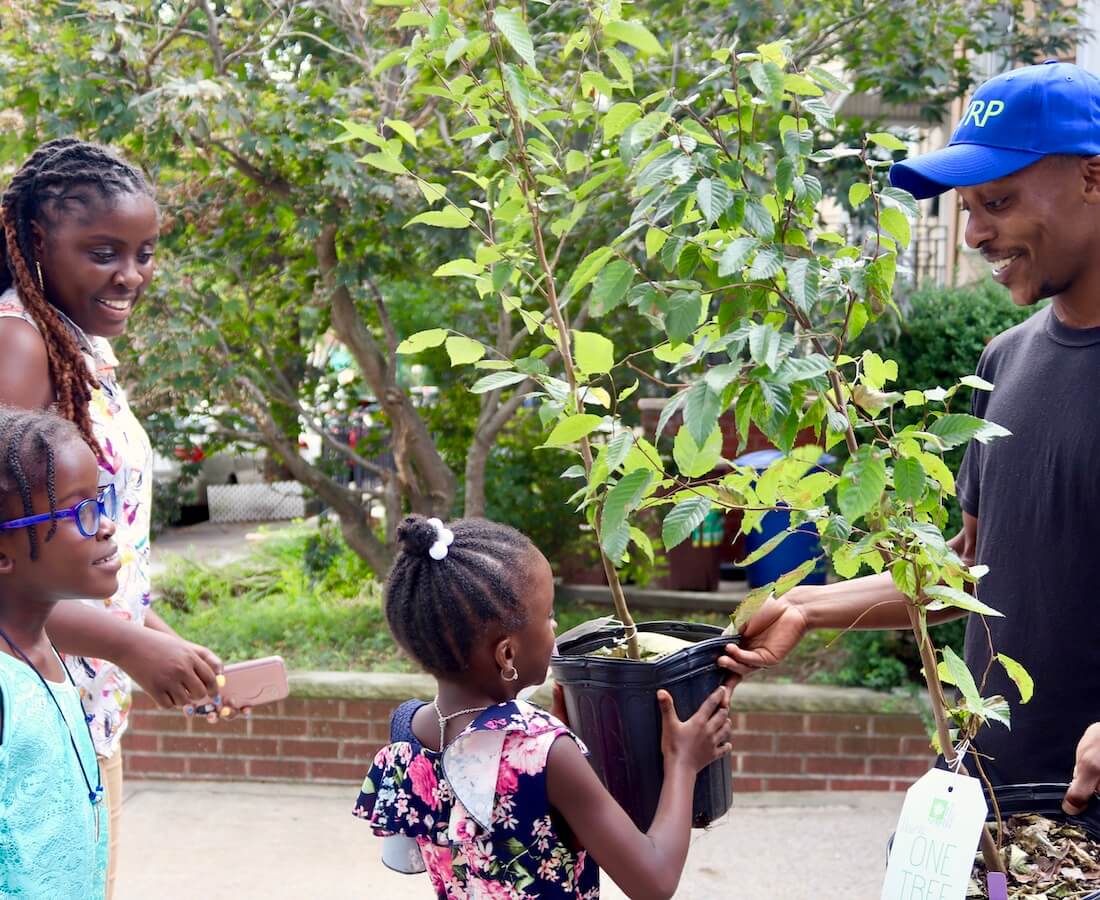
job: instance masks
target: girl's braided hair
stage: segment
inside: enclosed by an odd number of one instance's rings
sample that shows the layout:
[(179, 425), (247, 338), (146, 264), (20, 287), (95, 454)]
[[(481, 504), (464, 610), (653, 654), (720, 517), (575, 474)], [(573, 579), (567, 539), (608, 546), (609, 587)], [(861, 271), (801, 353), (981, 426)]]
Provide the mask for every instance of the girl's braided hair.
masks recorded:
[(455, 534), (446, 556), (440, 560), (432, 559), (428, 552), (437, 539), (437, 530), (425, 517), (415, 515), (404, 518), (397, 531), (402, 547), (385, 585), (385, 613), (394, 639), (427, 671), (436, 675), (455, 675), (467, 670), (475, 638), (495, 623), (511, 634), (526, 624), (526, 611), (520, 596), (526, 565), (535, 547), (527, 537), (511, 527), (481, 519), (462, 519), (446, 525)]
[[(17, 509), (22, 509), (13, 518), (33, 515), (33, 493), (45, 489), (48, 497), (51, 516), (50, 527), (44, 540), (48, 542), (56, 531), (56, 448), (71, 440), (80, 440), (82, 436), (73, 423), (54, 413), (40, 410), (24, 410), (0, 406), (0, 509), (5, 519)], [(37, 559), (39, 545), (36, 525), (26, 529), (30, 545), (31, 560)]]
[(0, 260), (0, 294), (15, 285), (24, 307), (38, 327), (46, 347), (50, 377), (56, 396), (56, 412), (75, 423), (80, 433), (98, 457), (102, 453), (92, 429), (88, 406), (96, 383), (70, 330), (66, 327), (58, 310), (46, 300), (34, 251), (33, 222), (46, 229), (71, 208), (88, 208), (97, 200), (109, 200), (125, 194), (143, 194), (152, 197), (154, 193), (142, 171), (101, 146), (69, 137), (42, 143), (15, 174), (0, 199)]

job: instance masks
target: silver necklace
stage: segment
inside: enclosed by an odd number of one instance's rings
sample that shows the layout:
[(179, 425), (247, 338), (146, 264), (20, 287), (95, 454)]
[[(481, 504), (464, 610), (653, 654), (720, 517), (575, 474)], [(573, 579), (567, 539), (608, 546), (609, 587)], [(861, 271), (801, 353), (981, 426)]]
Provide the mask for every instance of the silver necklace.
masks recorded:
[(438, 719), (440, 732), (439, 749), (440, 754), (444, 751), (445, 730), (447, 723), (455, 719), (464, 715), (479, 713), (489, 708), (489, 706), (484, 706), (459, 710), (445, 716), (441, 712), (438, 705), (438, 697), (431, 703)]

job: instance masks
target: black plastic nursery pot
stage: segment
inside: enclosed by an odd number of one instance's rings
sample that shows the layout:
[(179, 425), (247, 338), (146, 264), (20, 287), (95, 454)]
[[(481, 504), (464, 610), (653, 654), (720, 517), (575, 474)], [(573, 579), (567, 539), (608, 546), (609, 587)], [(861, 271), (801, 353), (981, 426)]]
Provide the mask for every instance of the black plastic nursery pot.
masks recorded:
[[(686, 720), (723, 681), (723, 671), (715, 665), (727, 644), (738, 640), (712, 625), (677, 622), (640, 623), (637, 630), (676, 637), (695, 643), (653, 662), (585, 655), (623, 639), (624, 627), (610, 624), (593, 633), (560, 643), (551, 665), (554, 678), (562, 686), (570, 726), (586, 744), (599, 777), (641, 830), (647, 831), (655, 814), (663, 781), (663, 763), (661, 751), (661, 716), (655, 693), (662, 688), (670, 693), (679, 716)], [(693, 827), (704, 827), (725, 813), (732, 803), (732, 776), (729, 758), (719, 759), (698, 774), (694, 790)]]
[[(1040, 815), (1060, 822), (1066, 821), (1079, 827), (1094, 840), (1100, 841), (1100, 802), (1094, 801), (1081, 816), (1068, 816), (1063, 813), (1061, 803), (1068, 788), (1068, 784), (1021, 784), (996, 786), (993, 790), (1003, 819), (1014, 815)], [(1093, 892), (1080, 900), (1100, 900), (1100, 892)], [(991, 805), (988, 821), (992, 823), (995, 819)]]

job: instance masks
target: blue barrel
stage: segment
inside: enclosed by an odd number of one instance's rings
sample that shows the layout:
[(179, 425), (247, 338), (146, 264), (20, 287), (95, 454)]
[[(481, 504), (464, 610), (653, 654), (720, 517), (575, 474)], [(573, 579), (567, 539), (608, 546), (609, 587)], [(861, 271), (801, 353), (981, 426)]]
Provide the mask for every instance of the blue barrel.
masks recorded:
[[(808, 584), (825, 584), (827, 576), (826, 559), (821, 547), (818, 533), (813, 523), (803, 523), (767, 555), (745, 567), (749, 587), (755, 588), (767, 585), (811, 559), (818, 559), (817, 567), (802, 582)], [(758, 528), (744, 534), (745, 555), (750, 555), (774, 537), (790, 528), (790, 514), (782, 510), (775, 510), (765, 514)], [(762, 450), (746, 454), (733, 461), (735, 465), (751, 467), (761, 473), (785, 455), (779, 450)], [(834, 462), (836, 458), (824, 453), (818, 463), (823, 466)]]

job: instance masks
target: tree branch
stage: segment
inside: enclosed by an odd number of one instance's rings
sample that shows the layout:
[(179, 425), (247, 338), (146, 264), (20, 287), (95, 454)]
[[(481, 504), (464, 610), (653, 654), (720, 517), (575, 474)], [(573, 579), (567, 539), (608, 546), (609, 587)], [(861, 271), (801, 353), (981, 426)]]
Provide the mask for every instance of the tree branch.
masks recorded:
[(153, 47), (146, 59), (144, 69), (144, 85), (147, 90), (152, 84), (152, 67), (159, 56), (179, 35), (183, 29), (188, 17), (198, 4), (199, 0), (189, 0), (188, 4), (180, 13), (176, 23), (166, 36)]
[(216, 14), (208, 0), (200, 0), (207, 19), (207, 40), (212, 52), (215, 71), (220, 75), (225, 75), (224, 50), (221, 43)]

